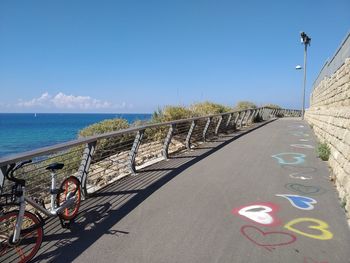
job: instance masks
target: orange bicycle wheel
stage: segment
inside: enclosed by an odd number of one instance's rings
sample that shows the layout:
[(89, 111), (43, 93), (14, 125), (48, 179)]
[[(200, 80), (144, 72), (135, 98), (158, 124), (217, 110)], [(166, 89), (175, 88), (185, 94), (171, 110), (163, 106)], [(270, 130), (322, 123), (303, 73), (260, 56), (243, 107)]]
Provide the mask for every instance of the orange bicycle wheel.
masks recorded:
[(37, 216), (30, 212), (25, 211), (23, 219), (22, 228), (21, 232), (20, 237), (17, 243), (12, 243), (12, 238), (15, 227), (16, 222), (19, 211), (11, 211), (0, 216), (0, 262), (14, 262), (23, 263), (27, 262), (33, 258), (39, 249), (41, 245), (43, 237), (43, 230), (42, 225), (40, 221)]
[(73, 205), (68, 208), (65, 208), (61, 214), (59, 215), (62, 219), (66, 220), (70, 220), (76, 217), (77, 214), (80, 206), (81, 198), (81, 194), (80, 183), (79, 181), (76, 177), (72, 176), (70, 177), (65, 179), (62, 183), (59, 192), (56, 197), (57, 205), (60, 206), (69, 198), (71, 198), (75, 197), (75, 200)]

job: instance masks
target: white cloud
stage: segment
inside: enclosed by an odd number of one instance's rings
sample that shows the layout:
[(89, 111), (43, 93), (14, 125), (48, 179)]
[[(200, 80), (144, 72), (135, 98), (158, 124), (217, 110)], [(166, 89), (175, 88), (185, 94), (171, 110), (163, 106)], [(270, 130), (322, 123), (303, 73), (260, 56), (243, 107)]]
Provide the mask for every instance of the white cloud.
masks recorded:
[(88, 109), (102, 109), (111, 108), (112, 104), (106, 101), (103, 101), (91, 98), (90, 96), (81, 96), (67, 95), (61, 92), (54, 96), (51, 100), (52, 104), (57, 108), (62, 108), (75, 109), (75, 108), (87, 110)]
[(46, 92), (39, 97), (32, 99), (28, 101), (20, 100), (16, 105), (23, 108), (45, 108), (67, 110), (91, 110), (114, 109), (124, 109), (129, 107), (124, 101), (121, 105), (116, 105), (109, 102), (96, 99), (92, 98), (89, 96), (81, 96), (67, 95), (61, 92), (60, 92), (53, 96)]
[(32, 100), (26, 101), (20, 100), (17, 105), (21, 107), (26, 107), (41, 106), (45, 106), (51, 97), (48, 93), (49, 92), (45, 92), (38, 98), (33, 98)]

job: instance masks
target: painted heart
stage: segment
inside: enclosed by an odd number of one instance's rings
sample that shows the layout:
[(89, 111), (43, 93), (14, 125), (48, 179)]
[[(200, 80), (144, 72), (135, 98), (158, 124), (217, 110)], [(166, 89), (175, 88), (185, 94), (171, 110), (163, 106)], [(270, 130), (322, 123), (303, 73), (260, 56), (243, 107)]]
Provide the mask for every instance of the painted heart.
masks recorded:
[(282, 168), (292, 173), (289, 174), (290, 177), (294, 179), (308, 180), (312, 179), (312, 176), (308, 175), (317, 171), (317, 169), (313, 167), (304, 166), (286, 165), (281, 165)]
[(289, 132), (293, 135), (299, 137), (307, 137), (310, 135), (301, 131), (295, 131), (293, 132)]
[(302, 262), (307, 263), (329, 263), (329, 261), (319, 261), (315, 260), (310, 257), (304, 257), (304, 261)]
[[(291, 231), (310, 238), (322, 240), (328, 240), (333, 238), (333, 234), (328, 229), (329, 227), (327, 223), (321, 220), (320, 220), (313, 218), (298, 218), (293, 220), (292, 220), (285, 225), (284, 227), (287, 229)], [(305, 222), (308, 223), (313, 223), (307, 227), (307, 229), (305, 229)], [(302, 230), (297, 228), (298, 224), (302, 225)], [(305, 230), (309, 230), (308, 229), (312, 229), (311, 233), (305, 232)], [(320, 232), (318, 233), (320, 234), (315, 234), (316, 231)], [(304, 223), (302, 224), (299, 223)]]
[(286, 198), (294, 207), (295, 207), (302, 210), (311, 210), (315, 207), (312, 205), (317, 203), (317, 201), (315, 199), (308, 197), (296, 195), (280, 194), (275, 195), (278, 196)]
[(295, 125), (289, 125), (288, 128), (304, 128), (305, 126), (297, 124), (293, 124)]
[(326, 192), (326, 190), (320, 187), (316, 186), (309, 186), (296, 183), (289, 183), (285, 185), (286, 188), (292, 191), (307, 195), (318, 195), (322, 194)]
[(255, 244), (264, 248), (270, 251), (274, 248), (278, 246), (281, 246), (288, 245), (296, 241), (296, 237), (293, 235), (285, 232), (275, 231), (269, 232), (265, 232), (258, 228), (254, 226), (247, 225), (243, 225), (240, 230), (243, 235), (249, 240)]
[(233, 209), (232, 212), (233, 213), (248, 219), (256, 223), (263, 225), (274, 226), (280, 224), (279, 220), (275, 218), (274, 214), (278, 211), (278, 206), (272, 203), (254, 203), (256, 204), (252, 204), (245, 206)]
[(306, 155), (305, 154), (297, 153), (281, 153), (279, 154), (273, 155), (270, 157), (277, 159), (278, 163), (282, 165), (294, 165), (304, 163)]
[(308, 149), (314, 149), (314, 146), (307, 144), (291, 144), (290, 146), (297, 148)]
[(290, 174), (289, 176), (294, 179), (309, 180), (313, 179), (312, 178), (312, 176), (308, 175), (302, 175), (296, 174), (298, 175)]

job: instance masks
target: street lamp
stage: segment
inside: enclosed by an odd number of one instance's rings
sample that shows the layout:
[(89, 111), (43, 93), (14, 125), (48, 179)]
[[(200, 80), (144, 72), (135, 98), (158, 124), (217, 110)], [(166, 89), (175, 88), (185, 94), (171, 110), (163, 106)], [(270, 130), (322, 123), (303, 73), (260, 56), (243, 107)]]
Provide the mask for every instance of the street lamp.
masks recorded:
[[(305, 107), (305, 96), (306, 78), (306, 69), (307, 51), (307, 46), (310, 45), (311, 39), (305, 32), (301, 32), (300, 34), (301, 38), (301, 43), (304, 44), (304, 73), (303, 90), (303, 95), (302, 112), (301, 117), (302, 121), (304, 119)], [(296, 69), (302, 69), (301, 68), (301, 66), (299, 66), (300, 68), (297, 66)]]

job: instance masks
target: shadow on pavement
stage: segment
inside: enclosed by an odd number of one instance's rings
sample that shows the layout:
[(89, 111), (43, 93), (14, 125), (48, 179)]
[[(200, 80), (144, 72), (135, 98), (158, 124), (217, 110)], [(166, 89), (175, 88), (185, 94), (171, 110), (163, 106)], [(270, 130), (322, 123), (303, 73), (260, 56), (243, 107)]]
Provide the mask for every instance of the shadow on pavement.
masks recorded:
[(80, 212), (74, 223), (71, 225), (71, 229), (62, 229), (57, 218), (48, 220), (44, 230), (44, 240), (38, 253), (32, 262), (40, 262), (44, 261), (57, 262), (71, 262), (92, 245), (97, 240), (104, 235), (112, 235), (117, 238), (122, 235), (126, 235), (129, 233), (121, 229), (115, 230), (111, 230), (122, 218), (126, 216), (152, 194), (171, 180), (189, 167), (200, 161), (245, 134), (265, 125), (273, 120), (254, 125), (250, 128), (233, 133), (235, 134), (220, 136), (220, 141), (205, 143), (205, 147), (201, 147), (191, 150), (191, 156), (186, 156), (186, 152), (175, 156), (170, 156), (169, 160), (160, 162), (139, 171), (136, 175), (126, 177), (107, 186), (95, 193), (89, 198), (82, 202)]

